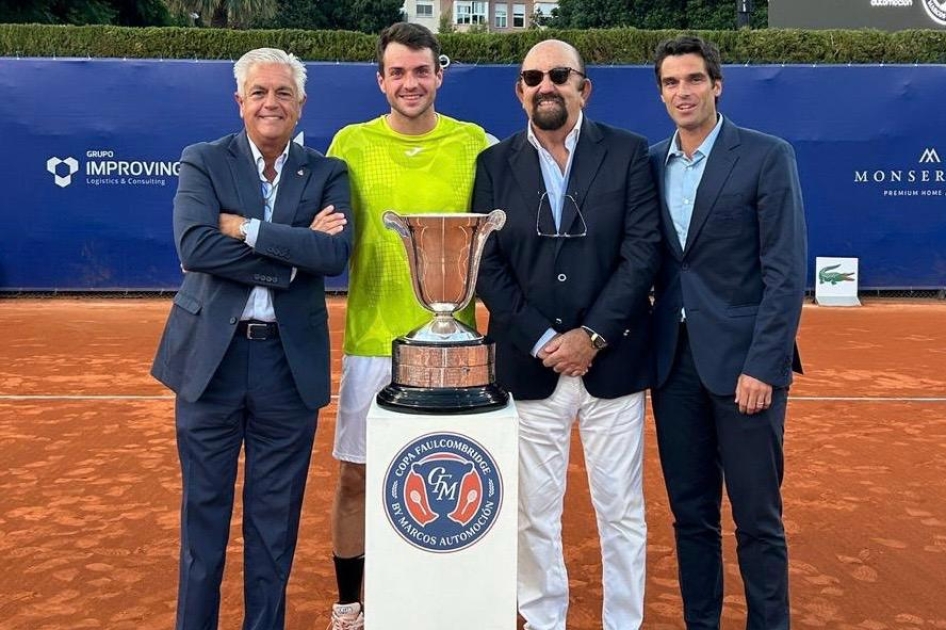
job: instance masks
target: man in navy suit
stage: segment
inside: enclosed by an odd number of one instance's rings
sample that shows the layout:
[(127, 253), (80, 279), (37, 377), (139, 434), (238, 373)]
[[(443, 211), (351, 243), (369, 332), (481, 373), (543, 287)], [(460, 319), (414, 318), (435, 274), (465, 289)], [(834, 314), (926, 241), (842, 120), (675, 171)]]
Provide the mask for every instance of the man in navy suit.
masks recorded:
[(737, 126), (716, 112), (723, 85), (719, 52), (713, 44), (686, 35), (662, 43), (657, 47), (655, 70), (661, 98), (677, 128), (673, 137), (651, 148), (651, 158), (662, 197), (663, 262), (655, 283), (654, 321), (656, 344), (657, 382), (652, 394), (660, 456), (674, 522), (685, 621), (688, 630), (719, 629), (723, 594), (723, 573), (720, 529), (722, 488), (725, 483), (736, 527), (737, 553), (747, 601), (749, 630), (780, 630), (789, 628), (787, 548), (782, 520), (783, 437), (787, 397), (793, 369), (801, 372), (795, 341), (804, 296), (806, 268), (806, 227), (793, 147), (781, 139)]
[(274, 48), (249, 51), (235, 64), (236, 98), (245, 131), (187, 147), (183, 152), (173, 216), (174, 238), (185, 276), (173, 304), (151, 374), (176, 392), (176, 426), (183, 487), (177, 630), (216, 629), (239, 455), (245, 451), (243, 506), (245, 629), (271, 630), (284, 628), (286, 589), (295, 549), (301, 510), (319, 408), (329, 403), (329, 339), (323, 277), (344, 271), (352, 247), (348, 176), (344, 163), (290, 142), (305, 101), (306, 68), (296, 57)]
[(578, 51), (564, 41), (548, 40), (535, 45), (524, 58), (515, 89), (529, 120), (524, 130), (479, 154), (472, 207), (483, 212), (502, 207), (508, 215), (505, 227), (486, 241), (476, 290), (490, 312), (489, 335), (496, 343), (497, 381), (513, 394), (520, 417), (518, 604), (528, 630), (565, 630), (568, 601), (568, 581), (562, 551), (561, 524), (571, 432), (577, 417), (602, 548), (604, 593), (602, 629), (632, 630), (640, 626), (643, 614), (646, 537), (642, 483), (644, 391), (651, 383), (651, 338), (649, 293), (659, 261), (659, 204), (643, 136), (591, 121), (582, 112), (593, 88)]

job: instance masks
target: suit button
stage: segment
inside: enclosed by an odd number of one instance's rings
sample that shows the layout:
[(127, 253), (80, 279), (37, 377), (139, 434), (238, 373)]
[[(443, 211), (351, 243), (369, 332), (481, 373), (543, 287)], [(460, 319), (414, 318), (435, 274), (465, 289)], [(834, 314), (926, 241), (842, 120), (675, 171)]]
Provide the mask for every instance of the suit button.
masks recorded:
[(238, 319), (235, 317), (231, 317), (229, 320), (230, 325), (235, 324), (238, 322)]
[(689, 264), (687, 263), (683, 263), (681, 267), (682, 270), (684, 271), (688, 271), (689, 269)]
[(561, 325), (563, 320), (560, 318), (555, 318), (554, 323), (557, 325)]
[(564, 282), (567, 280), (567, 276), (566, 275), (562, 273), (563, 274), (558, 274), (557, 278), (559, 282)]

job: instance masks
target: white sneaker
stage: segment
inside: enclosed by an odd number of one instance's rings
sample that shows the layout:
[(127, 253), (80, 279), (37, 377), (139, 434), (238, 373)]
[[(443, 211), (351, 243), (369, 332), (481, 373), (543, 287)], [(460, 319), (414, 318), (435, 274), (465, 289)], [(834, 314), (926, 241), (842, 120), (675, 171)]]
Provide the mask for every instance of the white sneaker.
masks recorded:
[(333, 604), (332, 615), (331, 622), (326, 630), (363, 630), (364, 626), (364, 616), (361, 604), (356, 602), (347, 604)]

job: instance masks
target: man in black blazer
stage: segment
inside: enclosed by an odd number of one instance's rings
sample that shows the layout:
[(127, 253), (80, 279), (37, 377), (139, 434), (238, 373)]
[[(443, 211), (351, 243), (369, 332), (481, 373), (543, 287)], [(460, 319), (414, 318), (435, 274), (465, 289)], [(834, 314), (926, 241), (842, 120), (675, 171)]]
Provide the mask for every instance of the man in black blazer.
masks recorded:
[(661, 98), (677, 128), (673, 137), (651, 148), (651, 157), (662, 198), (663, 262), (655, 284), (654, 320), (656, 343), (657, 382), (652, 394), (661, 462), (673, 515), (685, 620), (688, 630), (719, 629), (723, 594), (723, 573), (720, 532), (722, 487), (725, 483), (736, 527), (737, 553), (747, 601), (749, 630), (777, 630), (789, 628), (788, 569), (781, 496), (785, 410), (793, 366), (801, 372), (795, 341), (804, 296), (807, 253), (805, 219), (794, 151), (787, 141), (737, 126), (717, 113), (717, 101), (723, 87), (719, 52), (713, 44), (686, 36), (663, 42), (657, 48), (655, 70)]
[(567, 43), (549, 39), (534, 46), (525, 57), (515, 89), (529, 120), (525, 130), (479, 154), (472, 205), (477, 212), (501, 208), (508, 214), (505, 227), (486, 241), (476, 290), (490, 312), (489, 335), (496, 343), (497, 381), (513, 394), (520, 417), (519, 609), (529, 630), (564, 630), (568, 603), (568, 584), (561, 546), (561, 522), (572, 425), (577, 416), (603, 552), (604, 607), (602, 629), (629, 630), (640, 627), (643, 611), (646, 532), (642, 486), (642, 437), (645, 389), (651, 384), (651, 338), (649, 293), (659, 261), (658, 201), (643, 136), (590, 121), (582, 111), (592, 89), (579, 53)]
[(245, 453), (243, 508), (245, 627), (270, 630), (284, 628), (285, 593), (293, 558), (318, 412), (330, 399), (329, 337), (323, 277), (344, 271), (352, 245), (348, 176), (344, 163), (290, 142), (305, 101), (306, 68), (295, 56), (266, 47), (248, 52), (235, 64), (236, 98), (246, 129), (213, 142), (191, 145), (183, 151), (173, 217), (174, 237), (185, 276), (173, 304), (151, 374), (176, 392), (176, 426), (183, 487), (179, 589), (176, 629), (216, 629), (239, 455)]

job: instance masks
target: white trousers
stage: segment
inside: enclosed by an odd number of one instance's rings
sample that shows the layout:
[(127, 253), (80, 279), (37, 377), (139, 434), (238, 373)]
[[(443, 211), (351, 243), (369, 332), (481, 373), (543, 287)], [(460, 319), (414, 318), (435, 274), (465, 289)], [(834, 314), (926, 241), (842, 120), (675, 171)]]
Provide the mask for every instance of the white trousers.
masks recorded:
[(343, 354), (333, 452), (333, 456), (338, 460), (351, 463), (366, 464), (366, 423), (368, 414), (377, 394), (391, 382), (392, 365), (390, 357), (359, 356)]
[(642, 480), (643, 449), (644, 393), (640, 392), (615, 399), (600, 399), (590, 396), (579, 377), (561, 376), (552, 397), (536, 401), (515, 401), (520, 420), (518, 604), (527, 630), (565, 630), (569, 595), (562, 541), (562, 518), (572, 425), (577, 418), (602, 553), (603, 577), (602, 629), (607, 630), (637, 630), (642, 623), (645, 579), (646, 527)]

